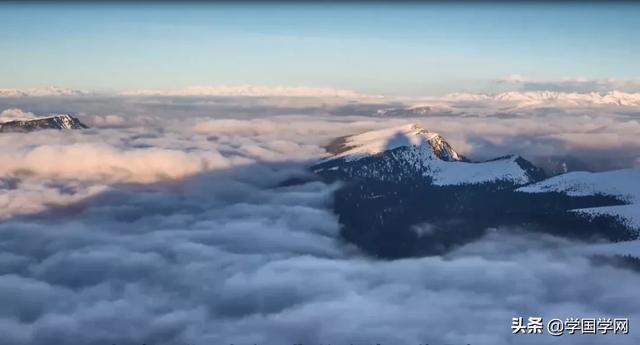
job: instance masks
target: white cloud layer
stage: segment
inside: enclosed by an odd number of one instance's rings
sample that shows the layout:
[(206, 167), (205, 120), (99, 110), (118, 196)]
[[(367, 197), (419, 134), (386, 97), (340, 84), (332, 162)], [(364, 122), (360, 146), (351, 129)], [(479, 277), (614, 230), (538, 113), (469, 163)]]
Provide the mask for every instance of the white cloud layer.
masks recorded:
[(15, 108), (11, 109), (7, 109), (0, 112), (0, 123), (18, 120), (30, 120), (38, 118), (36, 115), (30, 112), (26, 112), (20, 109)]

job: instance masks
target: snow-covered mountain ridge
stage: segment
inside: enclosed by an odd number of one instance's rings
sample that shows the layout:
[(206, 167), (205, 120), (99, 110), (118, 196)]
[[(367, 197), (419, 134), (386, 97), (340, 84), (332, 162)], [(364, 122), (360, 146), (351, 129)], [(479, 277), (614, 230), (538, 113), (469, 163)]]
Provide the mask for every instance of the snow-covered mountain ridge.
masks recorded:
[(572, 196), (581, 196), (604, 195), (614, 196), (628, 204), (624, 205), (610, 206), (576, 209), (575, 212), (591, 217), (603, 215), (615, 216), (623, 219), (631, 228), (640, 229), (640, 169), (624, 169), (597, 173), (585, 172), (572, 172), (556, 176), (534, 184), (517, 189), (517, 191), (531, 193), (559, 192)]

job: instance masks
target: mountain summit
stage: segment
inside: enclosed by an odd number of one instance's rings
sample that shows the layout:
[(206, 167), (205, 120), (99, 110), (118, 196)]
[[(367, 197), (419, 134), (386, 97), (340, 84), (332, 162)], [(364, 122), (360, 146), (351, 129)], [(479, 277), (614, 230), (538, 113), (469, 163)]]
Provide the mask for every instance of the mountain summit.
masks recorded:
[(333, 155), (313, 167), (315, 172), (326, 176), (367, 178), (384, 181), (397, 182), (405, 180), (423, 179), (436, 185), (450, 185), (504, 182), (516, 185), (522, 185), (545, 178), (543, 171), (521, 157), (517, 156), (507, 156), (484, 162), (472, 162), (460, 154), (440, 135), (413, 124), (407, 125), (372, 131), (356, 135), (338, 138), (327, 147), (327, 151)]
[(82, 123), (76, 118), (69, 115), (63, 114), (61, 115), (57, 115), (33, 119), (16, 120), (0, 123), (0, 132), (27, 132), (45, 129), (83, 129), (89, 127)]

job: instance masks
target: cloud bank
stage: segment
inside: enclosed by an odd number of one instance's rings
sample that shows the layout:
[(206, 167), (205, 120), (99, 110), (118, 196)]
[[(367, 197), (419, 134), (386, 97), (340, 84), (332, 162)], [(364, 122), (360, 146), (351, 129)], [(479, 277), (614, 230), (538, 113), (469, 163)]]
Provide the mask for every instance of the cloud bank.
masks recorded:
[[(220, 99), (203, 105), (200, 98), (173, 108), (165, 106), (177, 100), (168, 96), (164, 101), (144, 98), (115, 99), (4, 103), (8, 114), (71, 112), (95, 127), (87, 130), (1, 134), (0, 138), (0, 292), (0, 332), (6, 345), (190, 344), (471, 344), (476, 345), (537, 344), (638, 344), (636, 332), (640, 318), (637, 272), (609, 265), (598, 265), (575, 249), (584, 245), (550, 237), (526, 235), (518, 229), (498, 229), (479, 241), (442, 256), (383, 262), (367, 257), (339, 238), (339, 222), (331, 210), (332, 194), (338, 186), (315, 181), (305, 168), (325, 154), (323, 146), (335, 137), (415, 121), (444, 135), (457, 149), (474, 158), (508, 152), (538, 154), (544, 157), (579, 152), (590, 158), (615, 151), (622, 164), (624, 155), (637, 156), (639, 123), (633, 110), (606, 107), (586, 112), (581, 108), (510, 110), (506, 117), (500, 107), (455, 102), (454, 113), (414, 118), (337, 115), (334, 109), (313, 104), (295, 108), (298, 114), (274, 115), (289, 105), (250, 102), (239, 108), (235, 100)], [(519, 316), (568, 317), (630, 317), (632, 334), (625, 336), (512, 336), (510, 318)], [(299, 178), (308, 182), (292, 186), (283, 182)], [(234, 118), (234, 109), (244, 114)]]

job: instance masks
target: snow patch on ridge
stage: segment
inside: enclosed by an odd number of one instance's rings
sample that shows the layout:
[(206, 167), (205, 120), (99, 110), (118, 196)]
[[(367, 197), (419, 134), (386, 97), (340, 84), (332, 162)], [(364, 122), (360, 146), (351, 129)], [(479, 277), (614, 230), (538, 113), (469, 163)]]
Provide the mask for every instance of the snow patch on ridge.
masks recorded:
[(628, 227), (635, 229), (640, 229), (640, 204), (630, 204), (628, 205), (623, 205), (599, 207), (579, 209), (573, 210), (573, 211), (584, 215), (590, 217), (596, 217), (602, 215), (608, 215), (618, 217), (625, 222)]
[(438, 160), (433, 162), (436, 170), (432, 177), (434, 185), (448, 185), (475, 184), (494, 181), (502, 181), (511, 182), (518, 185), (526, 184), (530, 182), (530, 178), (525, 170), (520, 167), (516, 161), (519, 156), (512, 156), (507, 158), (485, 162), (476, 163), (464, 162), (447, 162)]

